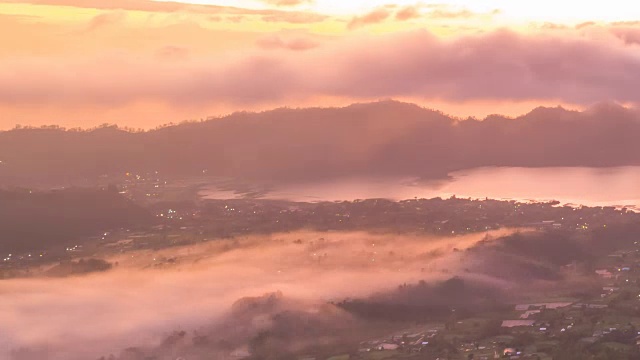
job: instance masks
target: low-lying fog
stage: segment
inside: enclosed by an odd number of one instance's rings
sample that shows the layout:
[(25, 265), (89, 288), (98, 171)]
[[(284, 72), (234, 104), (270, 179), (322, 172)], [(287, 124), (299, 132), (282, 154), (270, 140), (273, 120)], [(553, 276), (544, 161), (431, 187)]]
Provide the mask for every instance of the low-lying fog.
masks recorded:
[[(280, 291), (288, 298), (303, 304), (320, 304), (330, 300), (369, 295), (373, 292), (396, 288), (399, 284), (423, 280), (432, 281), (449, 278), (470, 264), (461, 262), (461, 250), (472, 246), (485, 237), (486, 233), (446, 238), (359, 233), (336, 233), (299, 232), (268, 236), (257, 236), (204, 243), (196, 246), (153, 251), (131, 252), (107, 260), (118, 265), (108, 272), (80, 277), (15, 279), (0, 282), (0, 359), (59, 360), (96, 359), (131, 346), (155, 346), (173, 330), (191, 331), (224, 321), (234, 303), (245, 296), (253, 297)], [(502, 230), (489, 233), (493, 237), (509, 234), (513, 230)], [(15, 351), (27, 347), (29, 351)]]

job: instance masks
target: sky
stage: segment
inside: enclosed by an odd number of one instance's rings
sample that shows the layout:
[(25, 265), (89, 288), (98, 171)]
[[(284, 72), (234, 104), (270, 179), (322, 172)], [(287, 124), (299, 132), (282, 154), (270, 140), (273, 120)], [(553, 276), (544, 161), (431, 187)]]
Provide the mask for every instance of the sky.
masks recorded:
[(624, 0), (601, 2), (478, 0), (419, 1), (411, 0), (212, 0), (170, 1), (132, 0), (0, 0), (0, 129), (50, 124), (87, 128), (106, 123), (146, 129), (163, 124), (220, 116), (237, 111), (260, 111), (279, 107), (344, 106), (353, 103), (392, 99), (412, 102), (459, 117), (482, 117), (496, 113), (517, 116), (539, 106), (563, 106), (580, 110), (600, 102), (615, 102), (634, 107), (640, 100), (635, 88), (640, 80), (640, 8)]

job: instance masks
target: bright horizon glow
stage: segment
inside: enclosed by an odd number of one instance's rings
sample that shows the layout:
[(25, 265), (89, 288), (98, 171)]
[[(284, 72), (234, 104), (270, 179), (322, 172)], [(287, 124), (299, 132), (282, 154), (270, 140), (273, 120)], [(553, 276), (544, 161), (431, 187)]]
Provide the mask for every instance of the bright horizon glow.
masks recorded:
[(87, 126), (109, 122), (147, 128), (166, 123), (222, 115), (237, 111), (259, 111), (282, 107), (344, 106), (353, 103), (392, 98), (434, 108), (458, 117), (481, 117), (496, 113), (517, 117), (538, 106), (562, 106), (581, 109), (602, 101), (614, 101), (640, 108), (640, 97), (632, 89), (640, 78), (640, 23), (614, 23), (640, 19), (640, 9), (620, 0), (603, 3), (588, 2), (487, 0), (298, 0), (298, 6), (276, 6), (280, 0), (21, 0), (0, 0), (0, 32), (8, 34), (0, 46), (0, 82), (6, 85), (0, 92), (0, 129), (29, 124), (56, 123), (70, 127)]
[[(522, 1), (504, 0), (487, 0), (480, 2), (476, 0), (451, 0), (429, 1), (403, 0), (315, 0), (314, 2), (297, 6), (289, 9), (310, 11), (337, 16), (355, 16), (382, 6), (390, 5), (405, 6), (420, 5), (424, 6), (435, 5), (443, 5), (455, 8), (462, 8), (481, 13), (488, 12), (498, 9), (507, 19), (515, 21), (544, 21), (566, 23), (574, 23), (584, 21), (597, 21), (608, 22), (637, 20), (640, 16), (640, 7), (629, 6), (628, 0), (612, 0), (605, 2), (582, 2), (578, 4), (574, 2), (551, 0)], [(183, 3), (204, 4), (241, 7), (257, 9), (271, 8), (265, 2), (258, 0), (176, 0)]]

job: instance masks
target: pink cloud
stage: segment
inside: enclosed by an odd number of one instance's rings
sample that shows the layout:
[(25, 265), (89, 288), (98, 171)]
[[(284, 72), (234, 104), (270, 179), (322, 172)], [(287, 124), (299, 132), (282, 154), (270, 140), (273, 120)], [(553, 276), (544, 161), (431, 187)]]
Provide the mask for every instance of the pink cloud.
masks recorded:
[(235, 16), (230, 16), (226, 17), (226, 21), (227, 20), (234, 23), (240, 23), (247, 19), (245, 18), (247, 17), (240, 15), (233, 15)]
[(113, 0), (109, 1), (93, 0), (3, 0), (4, 3), (21, 3), (37, 5), (44, 5), (99, 9), (108, 10), (124, 10), (154, 12), (167, 12), (190, 11), (209, 13), (217, 13), (232, 9), (241, 10), (238, 8), (230, 8), (221, 6), (207, 5), (191, 5), (184, 3), (168, 1), (164, 2), (160, 2), (148, 0)]
[(575, 27), (576, 29), (580, 29), (590, 27), (596, 25), (596, 24), (597, 23), (589, 21), (591, 22), (584, 22), (576, 25)]
[[(640, 102), (640, 96), (635, 90), (640, 80), (640, 49), (613, 37), (608, 41), (591, 40), (577, 35), (523, 35), (507, 31), (444, 40), (422, 31), (383, 37), (359, 36), (328, 43), (311, 51), (264, 51), (268, 49), (306, 50), (314, 44), (306, 38), (273, 37), (260, 39), (257, 44), (264, 49), (209, 57), (195, 53), (181, 61), (158, 61), (156, 56), (136, 56), (127, 53), (76, 58), (18, 59), (6, 58), (0, 61), (0, 105), (15, 106), (73, 108), (83, 106), (115, 108), (150, 102), (177, 108), (205, 108), (216, 103), (231, 104), (240, 108), (268, 103), (285, 105), (316, 98), (370, 99), (374, 98), (407, 97), (448, 101), (513, 101), (544, 100), (578, 104), (586, 104), (606, 100), (625, 102)], [(182, 55), (182, 49), (167, 47), (163, 53)]]
[(623, 41), (629, 45), (640, 45), (640, 26), (631, 25), (633, 26), (615, 26), (610, 28), (609, 31), (615, 36)]
[(296, 51), (303, 51), (312, 49), (318, 47), (319, 43), (309, 38), (301, 37), (291, 39), (287, 40), (277, 35), (270, 35), (261, 38), (257, 40), (257, 45), (262, 48), (267, 49), (284, 49)]
[(264, 2), (271, 5), (278, 6), (297, 6), (299, 5), (312, 3), (315, 1), (311, 0), (261, 0)]
[(544, 24), (540, 25), (540, 28), (546, 30), (565, 30), (569, 29), (569, 27), (565, 25), (549, 22), (545, 22)]
[(330, 17), (323, 15), (314, 13), (302, 12), (282, 12), (280, 13), (276, 13), (263, 16), (261, 20), (268, 22), (286, 22), (290, 23), (301, 24), (313, 23), (322, 22)]
[(359, 49), (352, 49), (350, 56), (332, 67), (336, 74), (335, 81), (328, 81), (326, 92), (362, 97), (372, 96), (385, 97), (402, 95), (423, 96), (427, 98), (442, 98), (459, 101), (478, 99), (556, 99), (572, 103), (589, 103), (603, 100), (636, 101), (640, 99), (631, 89), (640, 79), (640, 62), (637, 50), (616, 42), (608, 43), (576, 37), (555, 37), (539, 35), (525, 36), (507, 31), (499, 31), (485, 35), (459, 38), (453, 41), (441, 40), (424, 32), (412, 33), (360, 45)]
[(418, 6), (409, 6), (402, 9), (396, 13), (396, 19), (400, 21), (404, 21), (420, 17), (420, 10)]
[(126, 17), (126, 13), (122, 11), (115, 11), (117, 12), (112, 12), (100, 14), (94, 17), (90, 22), (86, 30), (88, 32), (96, 30), (102, 27), (120, 23), (124, 21)]
[(429, 13), (429, 17), (433, 18), (442, 19), (468, 18), (477, 14), (467, 9), (459, 10), (454, 10), (437, 9)]
[[(112, 10), (135, 11), (158, 13), (176, 13), (180, 12), (189, 13), (211, 15), (227, 14), (234, 15), (251, 15), (274, 16), (280, 16), (284, 18), (288, 16), (296, 16), (301, 17), (304, 15), (312, 16), (317, 14), (301, 12), (295, 12), (276, 9), (252, 9), (237, 7), (200, 4), (191, 4), (183, 2), (173, 1), (131, 0), (111, 0), (107, 1), (99, 0), (2, 0), (3, 3), (13, 3), (56, 6), (97, 9), (102, 10)], [(279, 4), (283, 6), (289, 5), (300, 4), (304, 2), (310, 2), (307, 0), (264, 0), (276, 5)]]
[(388, 9), (384, 8), (379, 8), (369, 13), (359, 17), (355, 17), (349, 22), (348, 27), (349, 29), (353, 29), (367, 25), (379, 23), (385, 20), (390, 17), (391, 13)]
[(179, 61), (188, 59), (189, 55), (189, 49), (183, 47), (177, 46), (165, 46), (156, 52), (157, 57), (163, 60), (168, 60)]

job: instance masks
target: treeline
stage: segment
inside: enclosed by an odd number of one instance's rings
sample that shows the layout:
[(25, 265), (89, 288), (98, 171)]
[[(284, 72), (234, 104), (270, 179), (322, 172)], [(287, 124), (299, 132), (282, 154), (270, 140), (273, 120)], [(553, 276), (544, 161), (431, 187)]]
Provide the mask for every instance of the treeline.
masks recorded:
[(373, 295), (369, 298), (345, 300), (336, 304), (341, 308), (364, 319), (371, 320), (398, 321), (402, 322), (411, 321), (421, 322), (432, 321), (441, 321), (451, 327), (455, 325), (457, 319), (468, 317), (481, 312), (504, 310), (506, 306), (502, 303), (503, 293), (496, 288), (489, 287), (467, 281), (459, 277), (454, 277), (441, 283), (431, 284), (422, 281), (417, 284), (402, 284), (394, 291)]

